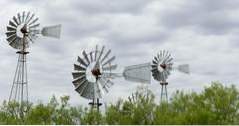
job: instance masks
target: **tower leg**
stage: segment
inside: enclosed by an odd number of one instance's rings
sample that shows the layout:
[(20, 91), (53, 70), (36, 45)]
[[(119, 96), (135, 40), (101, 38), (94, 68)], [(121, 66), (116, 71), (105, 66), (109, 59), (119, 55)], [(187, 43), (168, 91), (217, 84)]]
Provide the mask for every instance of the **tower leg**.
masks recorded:
[(160, 100), (161, 104), (162, 102), (166, 103), (164, 102), (168, 103), (168, 98), (167, 91), (167, 87), (168, 83), (166, 82), (162, 82), (160, 83), (161, 87), (161, 95)]
[(14, 76), (13, 83), (11, 89), (9, 100), (9, 102), (14, 102), (19, 104), (20, 110), (19, 116), (21, 116), (22, 117), (24, 113), (25, 112), (27, 111), (28, 101), (28, 87), (27, 72), (26, 55), (29, 53), (24, 51), (20, 51), (18, 52), (17, 52), (19, 56), (18, 57), (18, 61), (16, 70)]
[(100, 102), (98, 97), (97, 99), (93, 99), (92, 102), (89, 103), (90, 106), (91, 104), (91, 108), (94, 109), (96, 108), (99, 113), (99, 107), (103, 104), (101, 103)]

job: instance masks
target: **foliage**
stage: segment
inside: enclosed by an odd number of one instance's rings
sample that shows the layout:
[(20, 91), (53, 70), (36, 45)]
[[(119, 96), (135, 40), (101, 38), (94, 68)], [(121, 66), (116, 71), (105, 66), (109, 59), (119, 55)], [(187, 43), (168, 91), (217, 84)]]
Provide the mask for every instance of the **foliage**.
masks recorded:
[(150, 90), (142, 91), (138, 91), (134, 93), (126, 100), (119, 99), (115, 104), (111, 104), (104, 112), (98, 111), (95, 109), (70, 106), (68, 102), (70, 98), (67, 96), (60, 97), (59, 101), (54, 95), (47, 104), (39, 103), (35, 105), (24, 103), (24, 110), (28, 110), (22, 113), (20, 104), (13, 102), (7, 103), (5, 100), (0, 107), (0, 124), (88, 124), (136, 124), (140, 125), (143, 124), (147, 125), (158, 124), (239, 124), (239, 91), (234, 85), (227, 87), (218, 82), (212, 82), (211, 87), (205, 87), (203, 91), (199, 93), (191, 92), (176, 91), (172, 96), (169, 103), (156, 104), (154, 95)]

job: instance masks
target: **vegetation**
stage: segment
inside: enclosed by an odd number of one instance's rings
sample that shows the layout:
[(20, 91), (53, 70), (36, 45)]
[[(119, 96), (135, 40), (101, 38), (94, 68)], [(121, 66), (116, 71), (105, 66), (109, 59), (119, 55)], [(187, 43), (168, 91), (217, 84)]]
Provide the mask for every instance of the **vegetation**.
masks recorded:
[(9, 103), (3, 102), (0, 108), (0, 124), (147, 124), (217, 124), (239, 124), (239, 90), (234, 86), (226, 87), (218, 82), (213, 82), (210, 87), (205, 87), (201, 93), (197, 93), (193, 92), (187, 93), (180, 91), (175, 92), (168, 103), (157, 104), (154, 99), (154, 95), (149, 91), (144, 92), (138, 91), (131, 96), (128, 100), (119, 99), (115, 104), (112, 104), (106, 108), (105, 112), (99, 112), (94, 109), (82, 108), (81, 106), (77, 107), (71, 106), (68, 104), (69, 98), (68, 96), (61, 97), (59, 102), (53, 95), (48, 104), (39, 103), (34, 105), (32, 104), (26, 104), (25, 107), (28, 111), (20, 114), (20, 107), (18, 103)]

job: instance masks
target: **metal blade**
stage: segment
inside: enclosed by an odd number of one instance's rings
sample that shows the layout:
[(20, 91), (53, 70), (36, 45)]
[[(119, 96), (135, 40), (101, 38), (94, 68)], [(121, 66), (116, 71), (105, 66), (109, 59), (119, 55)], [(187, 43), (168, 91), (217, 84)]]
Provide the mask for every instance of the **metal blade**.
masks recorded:
[(29, 40), (33, 43), (34, 43), (33, 39), (29, 34), (27, 37), (28, 41)]
[(105, 46), (102, 46), (102, 48), (100, 52), (100, 54), (97, 60), (98, 62), (100, 60), (105, 48)]
[(32, 20), (35, 15), (34, 12), (29, 19), (29, 20), (26, 21), (26, 25), (27, 24)]
[(75, 64), (74, 65), (74, 70), (81, 71), (85, 71), (87, 69), (79, 65)]
[(30, 26), (38, 21), (39, 18), (37, 18), (33, 20), (29, 25)]
[(85, 80), (86, 80), (85, 76), (81, 76), (77, 78), (72, 81), (73, 84), (76, 85), (78, 84), (76, 83), (80, 83)]
[(30, 12), (28, 12), (25, 19), (25, 22), (26, 24), (30, 15)]
[(25, 20), (25, 11), (23, 11), (22, 16), (22, 22), (26, 21)]
[(95, 57), (94, 61), (96, 61), (97, 56), (98, 52), (98, 45), (96, 45), (95, 53)]
[(89, 99), (93, 99), (94, 97), (94, 89), (93, 91), (94, 87), (94, 83), (88, 82), (86, 87), (83, 91), (81, 95), (81, 96), (86, 98)]
[(111, 65), (106, 67), (101, 68), (104, 70), (115, 70), (117, 67), (116, 63), (115, 65)]
[(163, 56), (163, 51), (161, 49), (160, 52), (159, 58), (162, 58)]
[(81, 77), (79, 78), (84, 77), (85, 77), (85, 71), (78, 71), (76, 72), (72, 72), (73, 78), (75, 79)]
[(10, 37), (6, 39), (8, 40), (6, 41), (11, 42), (15, 39), (16, 39), (16, 36), (10, 36)]
[(93, 97), (97, 98), (101, 98), (102, 94), (100, 93), (102, 92), (99, 86), (101, 86), (97, 83), (99, 82), (97, 80), (95, 84), (93, 85), (95, 86), (94, 89), (95, 89), (94, 92), (95, 96)]
[(20, 25), (21, 23), (21, 16), (19, 12), (17, 15), (18, 17), (18, 21)]
[(104, 83), (104, 82), (101, 81), (103, 80), (99, 80), (99, 82), (104, 91), (107, 93), (109, 92)]
[(81, 59), (78, 55), (78, 57), (77, 61), (81, 64), (86, 67), (89, 66), (83, 61), (85, 60)]
[(85, 51), (85, 49), (82, 53), (87, 62), (88, 66), (90, 63), (89, 58), (88, 57)]
[(75, 90), (81, 95), (82, 95), (82, 93), (86, 87), (88, 83), (88, 82), (89, 81), (85, 80), (83, 81), (77, 85)]
[(104, 57), (102, 58), (101, 63), (107, 58), (111, 51), (112, 50), (108, 50), (108, 51)]
[(9, 25), (13, 26), (13, 27), (17, 28), (17, 25), (15, 24), (11, 21), (9, 21)]
[(164, 49), (163, 51), (163, 57), (165, 57), (165, 55), (166, 51)]
[(174, 58), (170, 58), (165, 62), (170, 63), (171, 63), (173, 59)]
[(19, 25), (19, 22), (18, 22), (16, 17), (14, 15), (13, 19), (16, 24)]
[(9, 45), (14, 48), (17, 48), (16, 44), (15, 40), (16, 42), (16, 37), (14, 40), (11, 41), (13, 42), (9, 42)]
[(81, 91), (83, 84), (84, 86), (85, 81), (86, 82), (88, 81), (85, 79), (80, 82), (73, 83), (73, 84), (75, 88), (76, 91), (77, 89), (77, 93), (79, 91), (80, 93), (80, 89)]
[(14, 28), (7, 26), (7, 31), (16, 31), (16, 28)]
[(110, 92), (108, 90), (109, 86), (107, 84), (106, 80), (102, 78), (99, 80), (99, 81), (102, 87), (106, 93)]
[(29, 27), (29, 29), (32, 29), (40, 26), (40, 23), (37, 24)]
[(61, 24), (52, 26), (44, 27), (41, 32), (43, 36), (51, 37), (56, 38), (60, 38), (61, 28)]
[(90, 56), (91, 62), (93, 62), (93, 58), (92, 53), (94, 52), (90, 52)]
[(168, 61), (170, 58), (171, 54), (168, 54), (166, 58), (165, 59), (165, 63), (168, 63)]
[(110, 63), (115, 60), (115, 56), (114, 56), (111, 58), (102, 65), (104, 66), (109, 63)]
[(157, 63), (158, 61), (158, 59), (155, 55), (154, 59)]
[(157, 65), (158, 64), (155, 60), (151, 61), (153, 62), (153, 64)]
[(16, 36), (16, 32), (6, 32), (5, 35), (6, 33), (7, 37), (9, 37), (13, 35)]

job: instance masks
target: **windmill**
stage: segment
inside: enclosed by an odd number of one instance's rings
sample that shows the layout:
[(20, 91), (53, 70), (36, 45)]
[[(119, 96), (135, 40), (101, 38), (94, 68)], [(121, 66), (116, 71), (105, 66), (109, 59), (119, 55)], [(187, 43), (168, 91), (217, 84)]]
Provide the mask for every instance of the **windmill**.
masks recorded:
[(183, 64), (178, 66), (174, 68), (173, 67), (173, 59), (168, 51), (163, 50), (163, 52), (161, 49), (160, 53), (157, 54), (152, 61), (152, 75), (155, 80), (160, 82), (161, 88), (161, 101), (166, 101), (167, 103), (168, 97), (167, 90), (167, 86), (168, 84), (167, 79), (173, 69), (176, 70), (176, 69), (181, 72), (188, 74), (189, 74), (189, 65), (187, 64)]
[(125, 67), (123, 74), (124, 75), (126, 80), (132, 81), (135, 82), (139, 82), (150, 83), (151, 81), (151, 73), (155, 80), (160, 82), (161, 88), (161, 96), (160, 94), (161, 101), (166, 101), (167, 103), (168, 97), (167, 90), (167, 86), (168, 84), (167, 79), (170, 74), (172, 70), (177, 70), (183, 73), (189, 74), (189, 65), (187, 64), (183, 64), (176, 67), (173, 67), (173, 59), (168, 51), (162, 50), (156, 55), (152, 61), (152, 63), (146, 63), (137, 65), (129, 66)]
[(74, 84), (75, 90), (76, 91), (83, 97), (93, 101), (88, 104), (92, 106), (92, 108), (97, 108), (98, 111), (100, 106), (102, 105), (99, 100), (101, 99), (104, 94), (109, 92), (109, 88), (113, 85), (112, 79), (113, 79), (118, 76), (118, 75), (119, 74), (111, 72), (117, 68), (117, 64), (113, 64), (111, 63), (115, 60), (115, 56), (110, 57), (111, 50), (106, 51), (105, 46), (104, 46), (100, 49), (99, 50), (98, 45), (97, 44), (94, 50), (93, 50), (88, 53), (87, 54), (85, 50), (84, 49), (82, 53), (82, 57), (78, 57), (77, 62), (74, 66), (74, 70), (72, 73), (73, 79), (72, 83)]
[(7, 27), (7, 31), (6, 33), (7, 39), (6, 39), (11, 47), (17, 50), (18, 58), (17, 66), (15, 72), (10, 94), (9, 101), (14, 101), (19, 103), (21, 107), (21, 112), (23, 112), (23, 109), (22, 104), (25, 102), (29, 103), (28, 102), (28, 87), (27, 64), (27, 60), (26, 56), (29, 52), (27, 50), (30, 46), (30, 44), (34, 42), (40, 35), (43, 36), (49, 37), (58, 38), (60, 37), (61, 25), (57, 25), (48, 27), (44, 27), (40, 30), (40, 24), (38, 21), (39, 17), (38, 19), (33, 13), (23, 11), (25, 12), (19, 13), (10, 20), (9, 19), (9, 23)]

